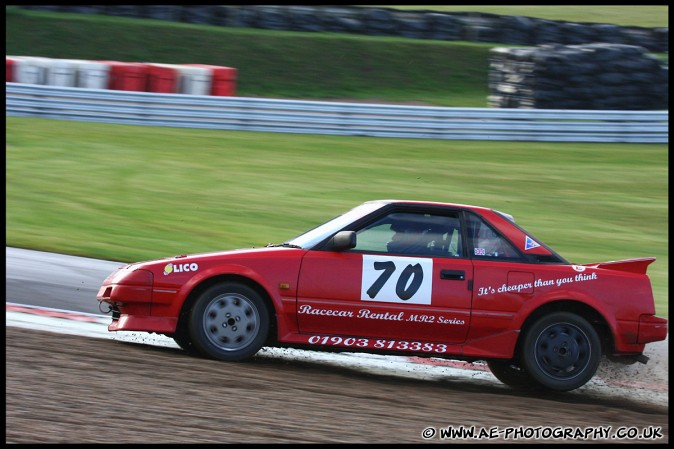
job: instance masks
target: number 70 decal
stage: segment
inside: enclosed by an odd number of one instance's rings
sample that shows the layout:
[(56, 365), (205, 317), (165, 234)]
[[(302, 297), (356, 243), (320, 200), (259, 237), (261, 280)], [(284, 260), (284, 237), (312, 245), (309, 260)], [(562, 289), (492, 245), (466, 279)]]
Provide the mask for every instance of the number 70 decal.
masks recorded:
[(363, 255), (363, 262), (361, 292), (361, 301), (370, 301), (415, 304), (431, 304), (433, 259), (405, 257), (375, 256)]

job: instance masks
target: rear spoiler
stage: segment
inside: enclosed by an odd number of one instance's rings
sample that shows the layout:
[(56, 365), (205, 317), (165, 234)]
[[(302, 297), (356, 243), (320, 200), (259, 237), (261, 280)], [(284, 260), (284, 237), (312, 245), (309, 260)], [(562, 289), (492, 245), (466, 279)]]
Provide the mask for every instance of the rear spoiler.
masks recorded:
[(648, 257), (644, 258), (638, 258), (604, 262), (591, 264), (584, 264), (582, 265), (591, 268), (597, 268), (614, 270), (619, 271), (631, 272), (641, 274), (646, 274), (647, 267), (657, 259), (654, 257)]

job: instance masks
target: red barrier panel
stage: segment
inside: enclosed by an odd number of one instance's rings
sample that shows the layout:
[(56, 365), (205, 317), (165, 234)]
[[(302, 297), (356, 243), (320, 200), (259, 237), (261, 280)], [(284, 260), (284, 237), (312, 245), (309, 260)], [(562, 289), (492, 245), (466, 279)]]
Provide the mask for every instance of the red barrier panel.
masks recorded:
[(13, 68), (15, 63), (15, 59), (7, 58), (6, 56), (6, 82), (13, 82)]
[(110, 65), (108, 85), (108, 89), (116, 90), (135, 91), (147, 92), (148, 74), (148, 68), (147, 64), (139, 63), (133, 63), (114, 61), (96, 61)]
[[(98, 77), (96, 81), (105, 85), (107, 89), (118, 90), (164, 93), (179, 93), (181, 78), (184, 83), (190, 82), (186, 91), (181, 93), (205, 95), (220, 96), (234, 96), (236, 91), (236, 85), (238, 69), (230, 67), (201, 64), (181, 64), (137, 63), (106, 60), (98, 60), (90, 62), (105, 64), (110, 68), (106, 71), (105, 66), (101, 67), (88, 66), (84, 63), (84, 68), (96, 73), (90, 74)], [(18, 70), (19, 62), (15, 58), (6, 57), (6, 82), (16, 82), (21, 78), (13, 73)], [(68, 60), (53, 60), (52, 65), (65, 64)], [(89, 84), (76, 87), (99, 88), (99, 84)], [(188, 71), (183, 67), (193, 67), (203, 69), (208, 69), (208, 71), (200, 70), (192, 70)], [(37, 83), (32, 77), (30, 81), (21, 82)], [(205, 82), (211, 83), (209, 87)], [(208, 80), (209, 71), (211, 76)]]
[(178, 87), (179, 72), (177, 68), (167, 64), (155, 64), (151, 63), (147, 65), (148, 67), (148, 92), (167, 93), (177, 93)]
[(236, 91), (236, 83), (238, 70), (236, 68), (201, 64), (185, 64), (186, 66), (190, 66), (208, 68), (212, 70), (211, 88), (210, 95), (215, 96), (234, 96)]

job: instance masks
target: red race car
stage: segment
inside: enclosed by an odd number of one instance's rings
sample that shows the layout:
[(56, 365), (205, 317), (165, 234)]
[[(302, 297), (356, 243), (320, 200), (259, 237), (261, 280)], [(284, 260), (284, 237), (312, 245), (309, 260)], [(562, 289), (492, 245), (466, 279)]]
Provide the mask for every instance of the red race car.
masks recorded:
[(178, 256), (123, 266), (104, 281), (96, 298), (113, 312), (109, 331), (145, 331), (168, 335), (188, 352), (227, 361), (236, 361), (252, 357), (264, 346), (386, 353), (469, 360), (486, 360), (495, 377), (512, 387), (541, 387), (561, 391), (575, 390), (593, 378), (603, 354), (631, 363), (648, 361), (643, 352), (646, 343), (666, 339), (668, 320), (655, 316), (654, 300), (647, 268), (656, 258), (644, 258), (578, 265), (572, 264), (516, 224), (512, 216), (487, 208), (456, 204), (415, 201), (382, 200), (366, 202), (286, 242), (257, 248)]

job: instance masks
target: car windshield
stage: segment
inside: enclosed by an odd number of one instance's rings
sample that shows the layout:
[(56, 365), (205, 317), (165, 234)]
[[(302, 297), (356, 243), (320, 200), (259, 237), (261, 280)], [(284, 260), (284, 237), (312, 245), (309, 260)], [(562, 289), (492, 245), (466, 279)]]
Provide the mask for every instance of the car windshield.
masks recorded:
[(352, 209), (347, 212), (332, 219), (284, 243), (284, 245), (296, 245), (303, 248), (309, 249), (325, 239), (343, 228), (347, 225), (382, 207), (382, 202), (366, 202)]

